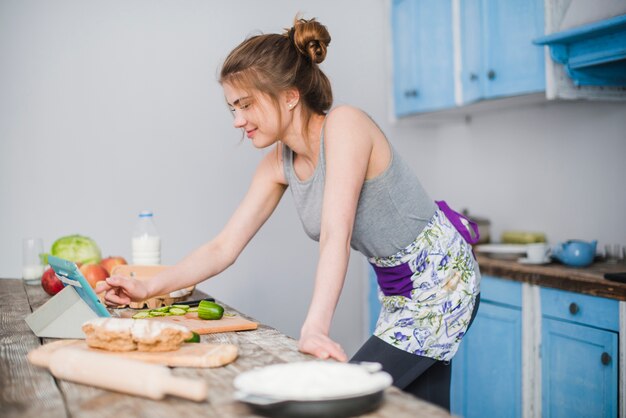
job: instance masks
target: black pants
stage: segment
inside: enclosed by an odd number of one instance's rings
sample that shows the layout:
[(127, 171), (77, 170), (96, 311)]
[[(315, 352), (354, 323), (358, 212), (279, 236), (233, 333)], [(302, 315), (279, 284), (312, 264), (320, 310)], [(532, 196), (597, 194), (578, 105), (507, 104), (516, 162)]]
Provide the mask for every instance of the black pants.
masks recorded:
[[(381, 363), (383, 369), (391, 375), (395, 386), (420, 398), (449, 410), (450, 404), (451, 362), (441, 361), (409, 353), (393, 346), (372, 335), (353, 357), (350, 361), (355, 362), (368, 361)], [(477, 313), (480, 301), (480, 295), (478, 295), (470, 321), (470, 327)]]

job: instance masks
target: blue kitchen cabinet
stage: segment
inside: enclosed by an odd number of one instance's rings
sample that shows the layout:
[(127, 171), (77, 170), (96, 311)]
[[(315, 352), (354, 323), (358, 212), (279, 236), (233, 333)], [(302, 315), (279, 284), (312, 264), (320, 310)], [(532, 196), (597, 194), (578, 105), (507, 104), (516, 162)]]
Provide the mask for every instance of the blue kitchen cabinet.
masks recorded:
[[(466, 418), (491, 416), (504, 417), (521, 417), (523, 410), (534, 411), (547, 418), (574, 417), (616, 417), (618, 412), (619, 302), (615, 300), (559, 290), (539, 287), (533, 302), (527, 301), (522, 304), (520, 283), (493, 277), (483, 277), (481, 285), (481, 303), (477, 317), (452, 362), (451, 408), (453, 413)], [(526, 389), (541, 395), (541, 404), (522, 405), (524, 380), (540, 375), (540, 388), (527, 382)], [(522, 315), (529, 321), (528, 330), (541, 328), (537, 341), (522, 341)], [(531, 362), (524, 378), (521, 371), (523, 350), (536, 354), (536, 362)], [(522, 314), (533, 305), (539, 310), (533, 315)]]
[(542, 327), (541, 359), (542, 371), (542, 416), (548, 418), (571, 417), (617, 417), (618, 401), (618, 336), (619, 324), (618, 301), (551, 289), (541, 289)]
[(438, 110), (454, 106), (453, 47), (452, 43), (451, 0), (432, 1), (416, 0), (394, 0), (391, 13), (393, 32), (393, 64), (395, 111), (399, 117), (413, 113)]
[[(525, 294), (528, 299), (522, 302), (522, 283), (492, 276), (483, 276), (481, 283), (481, 302), (475, 321), (463, 340), (452, 362), (451, 413), (463, 417), (521, 417), (526, 410), (547, 418), (574, 417), (614, 417), (618, 415), (619, 329), (619, 304), (617, 300), (554, 289), (531, 286)], [(369, 272), (370, 294), (370, 330), (373, 331), (380, 306), (377, 297), (378, 289), (374, 272), (371, 266)], [(522, 316), (528, 321), (527, 330), (542, 330), (522, 341)], [(522, 373), (522, 358), (525, 349), (529, 365), (524, 377)], [(533, 405), (523, 405), (523, 387), (530, 391), (526, 397)], [(531, 383), (534, 376), (540, 377), (539, 385)], [(537, 309), (533, 314), (529, 309)]]
[[(468, 418), (475, 417), (521, 417), (522, 407), (522, 353), (522, 306), (521, 283), (485, 276), (481, 279), (481, 299), (478, 312), (470, 329), (464, 338), (457, 353), (452, 361), (451, 404), (451, 412), (456, 415)], [(373, 332), (380, 307), (377, 297), (378, 289), (375, 272), (369, 267), (369, 296), (370, 318), (369, 329)]]
[(374, 332), (381, 307), (381, 304), (379, 300), (379, 290), (376, 273), (371, 265), (367, 262), (369, 287), (368, 294), (368, 311), (369, 309), (368, 328), (371, 335)]
[(463, 340), (457, 353), (452, 362), (451, 413), (467, 418), (476, 417), (522, 417), (522, 356), (521, 352), (522, 342), (521, 283), (484, 276), (481, 282), (481, 300), (478, 312), (474, 322)]
[(392, 22), (394, 98), (396, 116), (455, 107), (480, 100), (545, 91), (544, 51), (531, 42), (544, 33), (544, 21), (543, 0), (460, 0), (458, 8), (452, 6), (452, 0), (393, 0), (391, 10)]
[(467, 103), (482, 99), (487, 99), (539, 92), (545, 90), (544, 52), (533, 44), (533, 39), (544, 34), (544, 19), (543, 0), (461, 0), (461, 41), (462, 63), (461, 82), (463, 93), (463, 102)]

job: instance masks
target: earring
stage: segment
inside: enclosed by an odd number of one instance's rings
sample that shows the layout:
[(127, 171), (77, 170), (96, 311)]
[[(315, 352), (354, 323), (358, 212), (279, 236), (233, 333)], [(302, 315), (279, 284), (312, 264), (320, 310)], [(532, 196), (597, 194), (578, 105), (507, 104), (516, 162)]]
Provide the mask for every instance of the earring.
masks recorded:
[(291, 103), (288, 105), (289, 109), (292, 109), (294, 105), (295, 104)]

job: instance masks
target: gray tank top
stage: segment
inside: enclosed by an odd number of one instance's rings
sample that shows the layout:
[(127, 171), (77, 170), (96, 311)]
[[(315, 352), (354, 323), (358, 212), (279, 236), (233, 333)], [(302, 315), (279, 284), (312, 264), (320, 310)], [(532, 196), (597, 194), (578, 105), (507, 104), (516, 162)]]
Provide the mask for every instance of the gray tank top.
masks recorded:
[[(411, 244), (428, 223), (435, 212), (436, 205), (423, 188), (416, 176), (390, 145), (391, 153), (391, 162), (384, 172), (372, 179), (366, 180), (361, 189), (351, 241), (351, 247), (369, 257), (386, 257), (394, 254)], [(324, 190), (325, 174), (324, 129), (322, 129), (318, 162), (313, 174), (309, 179), (302, 181), (296, 176), (293, 164), (293, 151), (283, 144), (283, 166), (286, 179), (289, 185), (297, 210), (305, 231), (310, 238), (319, 241), (321, 226), (321, 210)]]

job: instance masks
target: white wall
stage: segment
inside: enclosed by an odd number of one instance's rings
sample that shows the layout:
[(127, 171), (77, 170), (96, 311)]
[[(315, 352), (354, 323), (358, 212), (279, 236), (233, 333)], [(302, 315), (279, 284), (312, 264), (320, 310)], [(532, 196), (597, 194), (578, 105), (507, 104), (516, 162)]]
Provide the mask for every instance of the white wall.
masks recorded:
[[(20, 240), (26, 236), (42, 236), (47, 247), (59, 236), (78, 232), (96, 239), (105, 254), (130, 256), (130, 236), (137, 212), (145, 208), (153, 209), (163, 240), (163, 262), (173, 263), (218, 232), (242, 197), (261, 153), (240, 139), (240, 134), (233, 129), (216, 76), (220, 64), (230, 49), (254, 31), (275, 32), (289, 26), (297, 10), (316, 17), (330, 29), (332, 41), (324, 68), (334, 84), (336, 103), (350, 103), (363, 108), (379, 122), (399, 150), (409, 158), (433, 196), (492, 219), (495, 237), (502, 229), (519, 228), (545, 231), (553, 241), (574, 237), (626, 244), (626, 197), (622, 180), (626, 177), (626, 105), (620, 104), (579, 103), (553, 104), (476, 115), (471, 122), (428, 124), (412, 118), (396, 124), (389, 121), (386, 2), (380, 0), (256, 1), (162, 1), (0, 0), (0, 277), (20, 277)], [(306, 239), (288, 194), (272, 218), (229, 271), (201, 285), (202, 289), (296, 338), (308, 305), (317, 256), (316, 244)], [(366, 287), (363, 258), (354, 254), (332, 334), (352, 354), (365, 337), (362, 302)]]
[[(260, 32), (281, 32), (299, 11), (327, 25), (333, 38), (325, 69), (334, 83), (337, 102), (351, 102), (383, 115), (384, 80), (381, 58), (385, 22), (381, 17), (385, 5), (379, 1), (245, 1), (63, 0), (52, 2), (28, 0), (0, 0), (0, 277), (20, 277), (21, 237), (42, 236), (47, 249), (57, 237), (74, 233), (92, 236), (106, 254), (130, 256), (130, 237), (137, 213), (146, 207), (153, 210), (163, 241), (163, 262), (173, 263), (218, 232), (247, 190), (253, 170), (263, 154), (249, 145), (233, 127), (217, 78), (218, 68), (228, 52), (248, 35)], [(275, 214), (230, 270), (200, 288), (296, 338), (310, 300), (318, 247), (305, 236), (288, 193)], [(354, 255), (332, 333), (352, 354), (364, 338), (363, 295), (365, 291), (363, 257)], [(367, 44), (371, 53), (363, 53)], [(364, 95), (362, 82), (368, 85)]]
[(416, 157), (414, 164), (427, 188), (435, 198), (444, 198), (457, 208), (468, 207), (472, 213), (491, 219), (492, 238), (497, 241), (503, 230), (524, 230), (545, 232), (551, 244), (570, 239), (598, 240), (598, 251), (602, 252), (605, 244), (617, 243), (626, 246), (626, 138), (626, 103), (550, 102), (537, 105), (478, 114), (472, 117), (470, 122), (459, 121), (439, 124), (424, 131), (423, 122), (405, 121), (387, 131), (396, 133), (397, 145), (404, 154)]

